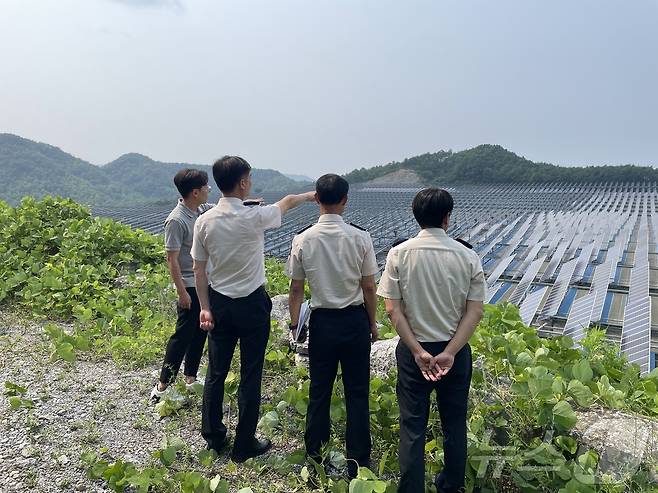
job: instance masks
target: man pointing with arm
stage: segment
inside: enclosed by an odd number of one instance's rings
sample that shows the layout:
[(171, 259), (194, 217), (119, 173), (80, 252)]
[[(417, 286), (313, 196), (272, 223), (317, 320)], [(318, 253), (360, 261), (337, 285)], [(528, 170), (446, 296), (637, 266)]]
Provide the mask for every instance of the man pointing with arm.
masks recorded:
[[(220, 450), (226, 443), (227, 430), (223, 422), (223, 405), (224, 385), (238, 340), (240, 345), (240, 381), (238, 393), (239, 415), (231, 457), (237, 463), (266, 452), (272, 446), (269, 441), (255, 438), (261, 398), (261, 381), (265, 351), (270, 329), (271, 300), (265, 289), (264, 246), (264, 230), (280, 227), (282, 214), (304, 202), (313, 200), (314, 193), (288, 195), (274, 205), (249, 207), (242, 204), (251, 191), (251, 168), (247, 161), (237, 156), (226, 156), (213, 163), (213, 176), (223, 195), (216, 206), (200, 217), (195, 224), (192, 252), (196, 284), (200, 305), (200, 327), (209, 331), (208, 344), (209, 364), (203, 398), (202, 421), (202, 434), (211, 449)], [(206, 271), (208, 259), (211, 265), (208, 277)]]

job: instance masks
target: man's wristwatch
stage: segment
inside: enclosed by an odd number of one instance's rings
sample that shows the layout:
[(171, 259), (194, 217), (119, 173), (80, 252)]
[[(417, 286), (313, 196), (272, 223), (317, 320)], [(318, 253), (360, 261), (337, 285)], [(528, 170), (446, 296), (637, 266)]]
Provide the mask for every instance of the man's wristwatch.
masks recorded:
[(294, 325), (289, 323), (288, 326), (289, 330), (292, 331), (297, 329), (298, 325), (299, 324), (294, 324)]

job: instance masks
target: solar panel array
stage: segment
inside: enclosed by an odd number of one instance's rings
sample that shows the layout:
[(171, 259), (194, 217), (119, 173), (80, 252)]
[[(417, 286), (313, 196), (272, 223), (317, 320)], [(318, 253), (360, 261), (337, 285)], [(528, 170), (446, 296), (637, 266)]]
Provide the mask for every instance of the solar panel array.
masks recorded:
[[(651, 346), (651, 297), (658, 288), (650, 288), (653, 270), (658, 268), (657, 232), (658, 228), (658, 183), (588, 183), (574, 184), (553, 183), (532, 185), (505, 184), (449, 187), (455, 201), (449, 234), (468, 241), (482, 260), (489, 289), (489, 298), (495, 302), (508, 301), (518, 305), (524, 322), (538, 326), (547, 334), (568, 335), (580, 342), (590, 325), (599, 324), (607, 328), (610, 338), (620, 344), (619, 349), (644, 372), (648, 371)], [(393, 241), (415, 235), (419, 230), (411, 210), (411, 202), (417, 190), (412, 188), (363, 188), (351, 190), (344, 218), (370, 231), (381, 268)], [(267, 254), (281, 258), (287, 257), (293, 235), (315, 221), (319, 213), (317, 205), (308, 203), (286, 214), (281, 228), (265, 232), (265, 249)], [(176, 202), (168, 205), (137, 208), (96, 208), (94, 214), (111, 217), (154, 233), (162, 232), (164, 219)], [(270, 204), (280, 198), (281, 194), (263, 194)], [(611, 316), (612, 304), (619, 315)]]

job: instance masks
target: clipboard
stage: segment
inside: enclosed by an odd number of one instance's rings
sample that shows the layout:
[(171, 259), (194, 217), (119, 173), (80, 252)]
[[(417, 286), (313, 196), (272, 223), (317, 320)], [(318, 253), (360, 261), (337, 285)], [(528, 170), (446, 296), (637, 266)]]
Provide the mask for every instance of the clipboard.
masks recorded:
[(297, 328), (295, 336), (292, 341), (296, 343), (301, 343), (305, 341), (307, 336), (308, 330), (308, 325), (310, 320), (311, 310), (309, 301), (304, 301), (301, 306)]

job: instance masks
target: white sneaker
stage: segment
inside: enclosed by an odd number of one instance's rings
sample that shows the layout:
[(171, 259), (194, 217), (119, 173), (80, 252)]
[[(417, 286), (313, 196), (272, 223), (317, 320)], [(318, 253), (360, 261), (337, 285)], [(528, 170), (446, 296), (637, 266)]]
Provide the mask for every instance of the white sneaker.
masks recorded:
[(150, 398), (152, 402), (159, 402), (161, 398), (169, 393), (170, 386), (161, 391), (158, 387), (158, 383), (156, 383), (150, 394)]
[(204, 387), (205, 383), (205, 379), (202, 377), (197, 377), (197, 378), (194, 382), (190, 383), (186, 383), (185, 386), (187, 390), (193, 391), (196, 389), (201, 389)]

